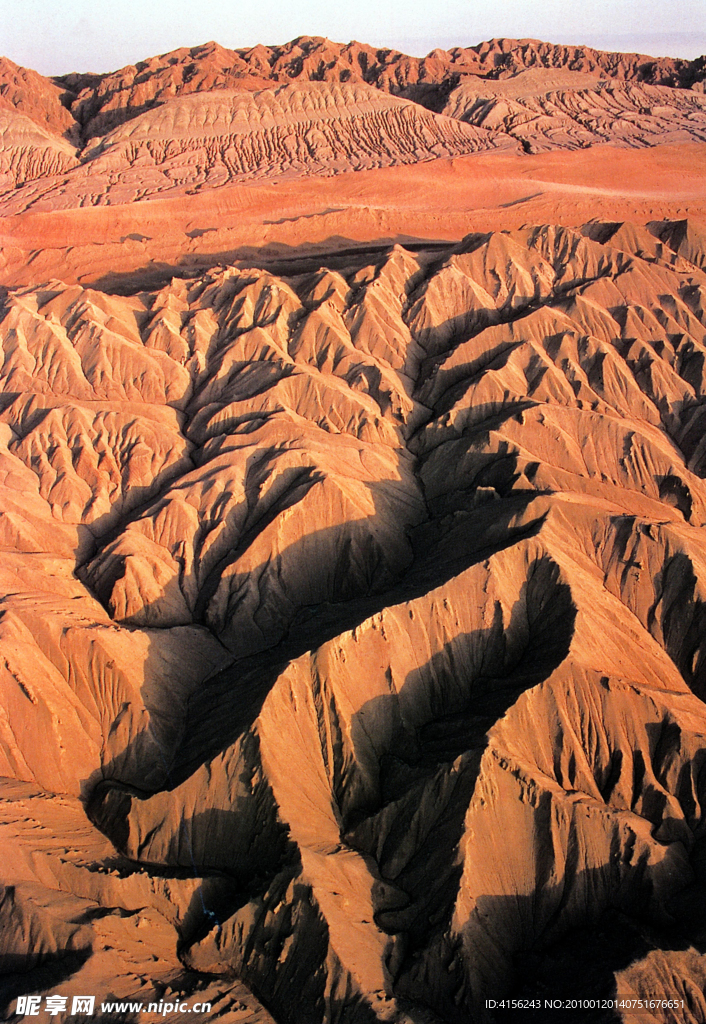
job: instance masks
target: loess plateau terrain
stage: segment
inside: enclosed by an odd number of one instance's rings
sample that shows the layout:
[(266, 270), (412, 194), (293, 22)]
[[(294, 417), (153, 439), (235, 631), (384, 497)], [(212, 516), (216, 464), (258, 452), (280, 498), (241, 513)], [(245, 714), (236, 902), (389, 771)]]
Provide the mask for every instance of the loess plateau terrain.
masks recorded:
[[(706, 1019), (706, 318), (706, 57), (692, 62), (506, 39), (417, 57), (306, 36), (284, 46), (229, 51), (215, 44), (175, 51), (107, 75), (76, 74), (50, 79), (0, 59), (0, 1016), (15, 1021), (19, 995), (94, 994), (97, 1001), (207, 1001), (205, 1020), (229, 1024), (563, 1024), (703, 1024)], [(490, 1009), (488, 1000), (593, 999), (582, 1011)], [(150, 1022), (162, 1015), (98, 1010), (92, 1020)]]

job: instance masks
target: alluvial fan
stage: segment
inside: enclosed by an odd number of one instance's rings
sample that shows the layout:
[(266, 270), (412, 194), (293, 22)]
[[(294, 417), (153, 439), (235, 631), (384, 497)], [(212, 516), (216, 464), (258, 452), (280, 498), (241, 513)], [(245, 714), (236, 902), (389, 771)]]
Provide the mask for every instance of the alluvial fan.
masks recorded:
[(579, 230), (548, 226), (472, 235), (444, 250), (394, 246), (369, 265), (276, 273), (228, 265), (124, 298), (61, 282), (8, 291), (3, 307), (0, 424), (2, 581), (0, 743), (1, 961), (7, 1003), (20, 991), (94, 992), (100, 998), (155, 1000), (175, 991), (211, 1001), (213, 1020), (266, 1022), (484, 1021), (487, 1000), (516, 991), (537, 995), (559, 957), (586, 964), (584, 995), (664, 1000), (653, 1021), (703, 1020), (705, 855), (702, 801), (706, 796), (706, 233), (694, 223), (661, 221), (644, 224), (591, 222)]

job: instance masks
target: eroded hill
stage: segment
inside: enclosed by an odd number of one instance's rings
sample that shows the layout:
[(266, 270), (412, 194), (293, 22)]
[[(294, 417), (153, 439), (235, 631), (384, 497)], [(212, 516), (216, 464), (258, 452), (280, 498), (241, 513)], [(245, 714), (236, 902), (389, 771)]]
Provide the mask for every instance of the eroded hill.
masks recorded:
[(468, 235), (460, 245), (411, 251), (395, 245), (376, 259), (279, 275), (259, 267), (225, 266), (125, 298), (57, 281), (8, 291), (1, 320), (2, 591), (0, 760), (4, 899), (0, 962), (41, 992), (58, 988), (42, 971), (57, 968), (62, 991), (149, 1000), (170, 992), (210, 993), (219, 1020), (452, 1022), (485, 1019), (485, 999), (513, 990), (532, 995), (559, 955), (592, 965), (579, 995), (682, 1000), (680, 1010), (653, 1010), (655, 1022), (701, 1021), (703, 866), (706, 523), (706, 235), (696, 223), (658, 221), (643, 225), (594, 221), (579, 229), (544, 226)]
[(215, 43), (174, 51), (104, 75), (75, 74), (49, 79), (0, 59), (0, 207), (4, 214), (136, 202), (179, 190), (187, 194), (256, 178), (326, 175), (499, 149), (529, 153), (604, 145), (647, 147), (669, 143), (705, 141), (704, 59), (689, 61), (552, 45), (533, 40), (492, 40), (474, 47), (436, 50), (422, 59), (353, 42), (345, 46), (317, 37), (302, 37), (282, 46), (229, 50)]
[(193, 48), (176, 50), (105, 75), (66, 75), (52, 82), (65, 90), (64, 102), (85, 138), (100, 135), (145, 109), (179, 95), (222, 89), (258, 89), (264, 84), (315, 81), (334, 83), (363, 83), (439, 110), (449, 92), (468, 76), (500, 81), (527, 69), (558, 70), (596, 74), (603, 78), (703, 91), (704, 59), (689, 61), (626, 53), (612, 53), (579, 46), (560, 46), (535, 40), (494, 39), (475, 46), (433, 51), (424, 58), (411, 57), (400, 52), (353, 42), (343, 45), (324, 38), (303, 36), (283, 45), (231, 50), (212, 42)]

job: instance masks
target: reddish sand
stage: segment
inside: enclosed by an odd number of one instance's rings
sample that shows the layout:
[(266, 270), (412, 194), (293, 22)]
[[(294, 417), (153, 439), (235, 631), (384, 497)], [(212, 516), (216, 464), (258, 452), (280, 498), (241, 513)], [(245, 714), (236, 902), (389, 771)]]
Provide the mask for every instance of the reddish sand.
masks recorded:
[(598, 147), (582, 152), (561, 151), (533, 156), (485, 153), (415, 165), (349, 173), (327, 178), (278, 179), (264, 183), (231, 185), (194, 195), (118, 206), (24, 214), (4, 219), (0, 235), (0, 282), (6, 285), (34, 284), (57, 277), (65, 281), (120, 283), (119, 275), (150, 268), (150, 282), (168, 275), (171, 268), (185, 270), (247, 257), (252, 248), (272, 247), (272, 256), (286, 254), (282, 247), (305, 246), (313, 251), (346, 248), (347, 242), (362, 243), (390, 240), (457, 240), (473, 230), (507, 229), (530, 223), (554, 223), (573, 227), (596, 217), (609, 220), (706, 219), (706, 143), (638, 150)]

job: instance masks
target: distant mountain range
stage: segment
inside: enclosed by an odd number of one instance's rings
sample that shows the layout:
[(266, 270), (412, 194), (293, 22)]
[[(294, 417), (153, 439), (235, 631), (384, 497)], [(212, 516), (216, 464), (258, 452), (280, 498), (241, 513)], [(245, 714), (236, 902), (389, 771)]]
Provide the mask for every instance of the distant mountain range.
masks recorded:
[(0, 190), (0, 207), (10, 214), (27, 208), (129, 202), (175, 190), (202, 189), (254, 178), (332, 173), (421, 161), (500, 148), (533, 153), (555, 149), (577, 149), (604, 143), (635, 147), (706, 139), (706, 57), (691, 61), (553, 45), (532, 40), (495, 40), (472, 47), (433, 51), (423, 59), (355, 43), (345, 45), (303, 36), (283, 46), (228, 50), (215, 43), (168, 53), (106, 75), (73, 74), (50, 79), (0, 59)]

